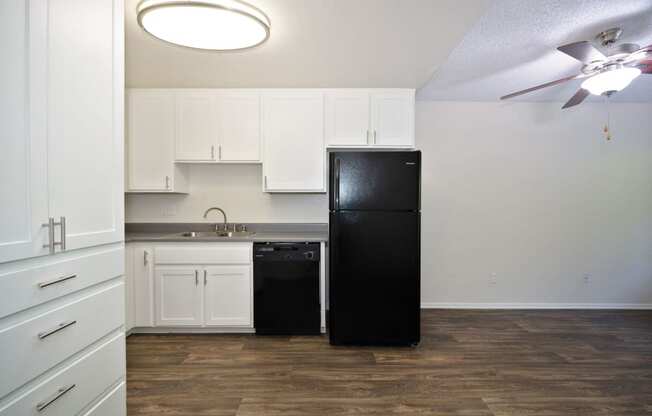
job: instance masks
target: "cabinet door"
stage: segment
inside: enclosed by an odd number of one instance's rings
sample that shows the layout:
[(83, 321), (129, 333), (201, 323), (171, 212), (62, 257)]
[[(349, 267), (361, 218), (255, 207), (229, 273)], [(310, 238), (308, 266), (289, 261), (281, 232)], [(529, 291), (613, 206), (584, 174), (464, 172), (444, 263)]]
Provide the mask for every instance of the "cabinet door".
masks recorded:
[(48, 10), (48, 174), (50, 216), (56, 217), (65, 216), (67, 225), (65, 238), (67, 250), (120, 241), (123, 239), (123, 180), (124, 54), (123, 5), (121, 0), (50, 0)]
[(133, 326), (138, 327), (149, 327), (154, 326), (154, 287), (153, 264), (153, 250), (151, 246), (132, 243), (128, 245), (131, 252), (131, 257), (132, 265), (126, 272), (132, 274), (133, 288)]
[(372, 93), (371, 97), (372, 121), (372, 144), (379, 146), (402, 147), (414, 147), (414, 90), (404, 90), (402, 91), (393, 91)]
[(41, 226), (48, 218), (46, 114), (47, 108), (45, 91), (46, 85), (46, 51), (47, 3), (22, 0), (3, 0), (0, 4), (0, 48), (3, 54), (3, 62), (0, 66), (0, 135), (2, 150), (0, 154), (0, 263), (48, 253), (42, 246), (47, 242), (47, 230)]
[(204, 282), (205, 326), (252, 326), (252, 283), (251, 266), (214, 266), (205, 268)]
[(326, 97), (325, 126), (326, 142), (328, 146), (367, 146), (369, 137), (370, 110), (369, 93), (365, 91), (349, 91), (343, 90), (339, 91), (326, 92)]
[(314, 92), (299, 91), (295, 92), (271, 92), (263, 95), (263, 139), (264, 143), (263, 182), (264, 192), (325, 192), (325, 176), (324, 125), (324, 105), (323, 92)]
[(201, 286), (199, 286), (199, 268), (175, 267), (157, 267), (155, 272), (156, 286), (156, 324), (162, 326), (200, 326), (202, 322), (202, 309)]
[(127, 187), (131, 191), (165, 191), (173, 188), (174, 137), (175, 131), (175, 109), (174, 92), (155, 90), (130, 90), (128, 97), (128, 135), (127, 139), (128, 179)]
[(215, 94), (211, 92), (191, 92), (181, 91), (177, 93), (176, 116), (176, 127), (177, 125), (175, 160), (180, 161), (216, 161), (217, 125), (215, 118)]
[(261, 135), (260, 128), (260, 94), (256, 92), (220, 92), (217, 98), (216, 113), (219, 143), (218, 148), (218, 160), (225, 162), (260, 162), (261, 157), (260, 152)]

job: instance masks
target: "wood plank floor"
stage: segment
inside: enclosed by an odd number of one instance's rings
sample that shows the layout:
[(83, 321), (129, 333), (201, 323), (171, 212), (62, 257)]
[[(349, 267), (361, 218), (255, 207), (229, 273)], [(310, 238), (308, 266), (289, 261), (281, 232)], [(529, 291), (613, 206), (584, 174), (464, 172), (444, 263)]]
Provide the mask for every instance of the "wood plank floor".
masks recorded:
[(265, 337), (246, 335), (131, 335), (127, 342), (128, 368), (128, 415), (198, 416), (209, 415), (330, 415), (460, 415), (471, 416), (652, 415), (652, 311), (489, 311), (425, 310), (422, 314), (422, 343), (416, 348), (354, 348), (329, 346), (327, 337)]

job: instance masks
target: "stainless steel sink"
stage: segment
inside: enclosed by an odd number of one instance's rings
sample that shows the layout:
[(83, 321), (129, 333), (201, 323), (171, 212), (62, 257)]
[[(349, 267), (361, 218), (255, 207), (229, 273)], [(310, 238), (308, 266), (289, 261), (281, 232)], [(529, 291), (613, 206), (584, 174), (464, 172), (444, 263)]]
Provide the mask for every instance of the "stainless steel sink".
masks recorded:
[(211, 231), (202, 231), (200, 232), (190, 231), (187, 232), (183, 232), (177, 235), (179, 236), (189, 238), (240, 238), (249, 237), (255, 234), (255, 232), (245, 231), (230, 231), (226, 232), (222, 231), (217, 232)]

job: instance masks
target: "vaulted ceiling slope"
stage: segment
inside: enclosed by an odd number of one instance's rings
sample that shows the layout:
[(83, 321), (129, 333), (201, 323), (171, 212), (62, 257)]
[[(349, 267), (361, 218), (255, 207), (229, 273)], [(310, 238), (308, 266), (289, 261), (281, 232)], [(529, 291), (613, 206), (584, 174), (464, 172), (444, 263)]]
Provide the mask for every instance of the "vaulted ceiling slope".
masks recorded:
[(197, 51), (166, 44), (146, 34), (137, 24), (135, 11), (139, 0), (126, 0), (126, 34), (127, 86), (132, 87), (405, 87), (416, 88), (424, 84), (460, 41), (467, 31), (487, 9), (490, 0), (247, 0), (261, 9), (271, 18), (271, 37), (266, 43), (254, 49), (238, 52), (213, 52)]
[[(439, 67), (430, 81), (419, 90), (418, 97), (424, 100), (493, 101), (506, 94), (578, 73), (581, 67), (579, 62), (555, 50), (559, 46), (581, 40), (592, 40), (599, 32), (614, 27), (621, 27), (623, 31), (620, 42), (630, 42), (645, 46), (652, 44), (652, 0), (495, 0), (473, 28), (469, 31), (444, 64)], [(515, 101), (555, 101), (564, 102), (572, 96), (579, 87), (581, 80), (575, 80), (560, 86), (552, 87), (516, 98)], [(644, 75), (635, 80), (627, 89), (613, 96), (614, 101), (631, 102), (652, 102), (652, 76)], [(601, 100), (593, 95), (592, 100)]]

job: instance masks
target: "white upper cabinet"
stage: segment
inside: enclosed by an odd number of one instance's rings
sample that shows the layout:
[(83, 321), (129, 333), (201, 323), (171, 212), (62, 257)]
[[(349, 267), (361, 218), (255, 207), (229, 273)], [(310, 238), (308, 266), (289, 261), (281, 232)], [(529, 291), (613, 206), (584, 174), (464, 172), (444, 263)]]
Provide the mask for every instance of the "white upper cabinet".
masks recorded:
[(325, 129), (327, 146), (333, 146), (346, 147), (350, 146), (357, 147), (369, 145), (370, 130), (370, 99), (368, 91), (350, 90), (335, 90), (326, 92), (326, 122)]
[(232, 91), (225, 90), (218, 92), (216, 100), (217, 138), (218, 151), (217, 158), (220, 162), (247, 162), (258, 163), (261, 159), (260, 103), (260, 94), (256, 91)]
[(48, 2), (48, 179), (51, 217), (66, 217), (66, 249), (72, 249), (120, 241), (123, 237), (123, 185), (124, 53), (122, 8), (115, 9), (113, 0), (60, 0)]
[(388, 90), (388, 91), (371, 92), (371, 144), (380, 147), (414, 147), (414, 90)]
[(204, 322), (206, 326), (253, 326), (252, 307), (252, 283), (251, 266), (211, 266), (203, 269), (204, 287)]
[(217, 156), (217, 121), (215, 115), (216, 96), (214, 92), (206, 91), (187, 91), (181, 90), (176, 95), (176, 130), (175, 161), (215, 161)]
[(127, 190), (133, 192), (183, 192), (185, 188), (185, 177), (181, 168), (174, 165), (175, 109), (175, 97), (174, 92), (167, 90), (160, 90), (138, 89), (129, 91), (127, 103), (127, 121), (128, 125), (127, 134)]
[(381, 148), (414, 148), (414, 90), (402, 89), (372, 90), (346, 89), (338, 90), (327, 90), (326, 97), (326, 138), (328, 147)]
[(3, 62), (0, 66), (0, 136), (2, 147), (0, 154), (0, 263), (16, 259), (31, 257), (49, 253), (43, 246), (47, 242), (47, 230), (42, 225), (48, 218), (47, 170), (46, 95), (41, 93), (45, 89), (46, 69), (46, 7), (37, 3), (30, 4), (24, 0), (5, 0), (0, 3), (0, 48), (3, 52)]
[(325, 162), (326, 154), (324, 146), (324, 93), (320, 91), (299, 90), (295, 91), (263, 92), (263, 137), (264, 145), (263, 168), (263, 187), (265, 192), (325, 192)]
[[(0, 4), (1, 44), (6, 57), (0, 70), (3, 88), (0, 98), (3, 142), (1, 191), (4, 196), (0, 211), (0, 262), (20, 259), (55, 252), (121, 241), (123, 237), (123, 182), (124, 54), (122, 6), (121, 1), (105, 0), (36, 1), (10, 0)], [(42, 226), (49, 218), (64, 219), (66, 225)]]

